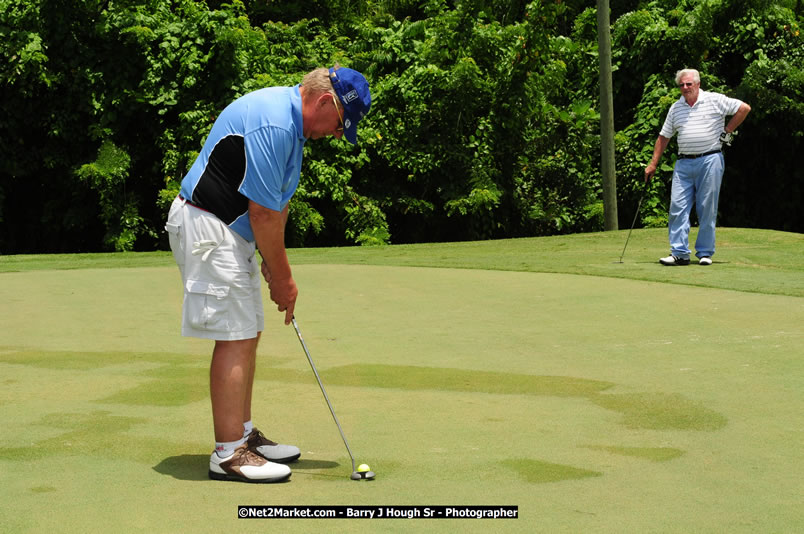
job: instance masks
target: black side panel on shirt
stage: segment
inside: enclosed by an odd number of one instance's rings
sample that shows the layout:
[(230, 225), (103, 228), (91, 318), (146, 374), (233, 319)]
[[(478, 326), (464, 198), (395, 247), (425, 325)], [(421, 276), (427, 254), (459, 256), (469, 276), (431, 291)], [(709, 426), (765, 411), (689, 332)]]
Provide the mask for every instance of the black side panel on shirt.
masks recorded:
[(230, 135), (221, 139), (216, 145), (210, 155), (207, 165), (194, 190), (191, 202), (198, 207), (213, 213), (226, 224), (230, 224), (240, 216), (248, 211), (248, 198), (239, 193), (238, 189), (244, 179), (246, 168), (246, 159), (243, 136), (238, 135)]

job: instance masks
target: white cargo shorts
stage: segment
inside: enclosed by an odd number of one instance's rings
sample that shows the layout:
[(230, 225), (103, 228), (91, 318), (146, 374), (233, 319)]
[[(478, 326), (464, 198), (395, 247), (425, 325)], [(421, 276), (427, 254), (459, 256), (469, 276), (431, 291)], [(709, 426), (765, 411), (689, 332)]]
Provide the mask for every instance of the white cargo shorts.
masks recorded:
[(255, 338), (264, 328), (264, 316), (260, 285), (261, 273), (255, 253), (255, 244), (247, 241), (233, 231), (213, 214), (190, 205), (178, 196), (171, 207), (165, 228), (168, 233), (172, 252), (181, 274), (184, 292), (181, 335), (217, 340), (238, 340)]

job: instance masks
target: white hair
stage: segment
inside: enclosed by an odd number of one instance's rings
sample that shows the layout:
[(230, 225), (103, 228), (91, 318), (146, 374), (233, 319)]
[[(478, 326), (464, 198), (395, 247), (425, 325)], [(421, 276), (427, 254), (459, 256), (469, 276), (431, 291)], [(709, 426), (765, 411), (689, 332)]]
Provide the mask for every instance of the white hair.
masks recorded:
[(334, 95), (336, 95), (329, 76), (329, 68), (317, 68), (305, 75), (301, 83), (301, 85), (305, 87), (313, 94), (317, 96), (320, 94), (327, 93)]
[(679, 84), (682, 77), (686, 75), (691, 74), (695, 83), (700, 83), (700, 76), (699, 72), (695, 69), (683, 69), (676, 72), (675, 76), (675, 80), (676, 84)]

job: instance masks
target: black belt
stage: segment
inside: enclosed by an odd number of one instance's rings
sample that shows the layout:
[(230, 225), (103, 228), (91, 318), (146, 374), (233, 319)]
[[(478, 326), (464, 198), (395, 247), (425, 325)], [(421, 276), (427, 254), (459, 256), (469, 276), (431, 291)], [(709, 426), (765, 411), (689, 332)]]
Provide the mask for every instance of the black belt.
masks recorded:
[(683, 159), (693, 159), (697, 158), (711, 155), (721, 153), (721, 150), (714, 150), (705, 153), (697, 154), (680, 154), (679, 153), (678, 158)]

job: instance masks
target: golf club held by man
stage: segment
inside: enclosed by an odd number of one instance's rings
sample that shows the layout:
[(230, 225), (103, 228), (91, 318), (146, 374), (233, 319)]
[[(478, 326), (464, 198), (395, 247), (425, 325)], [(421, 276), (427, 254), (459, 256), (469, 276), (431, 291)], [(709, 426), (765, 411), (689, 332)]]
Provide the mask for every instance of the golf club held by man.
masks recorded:
[[(216, 447), (209, 460), (209, 478), (250, 482), (274, 482), (287, 479), (292, 472), (286, 464), (301, 456), (297, 446), (279, 444), (265, 437), (252, 423), (252, 396), (258, 343), (265, 324), (259, 278), (269, 283), (270, 297), (284, 317), (285, 324), (291, 323), (298, 293), (284, 246), (284, 233), (289, 211), (289, 203), (298, 186), (305, 141), (332, 136), (357, 144), (357, 124), (370, 111), (371, 97), (368, 82), (358, 71), (337, 66), (312, 70), (294, 87), (268, 87), (248, 93), (228, 105), (219, 115), (199, 155), (182, 182), (180, 193), (171, 206), (166, 225), (172, 251), (182, 278), (184, 293), (181, 335), (214, 340), (210, 374), (210, 391)], [(259, 267), (256, 252), (263, 258)]]
[(671, 107), (655, 144), (654, 153), (644, 172), (646, 182), (652, 179), (656, 171), (658, 163), (671, 138), (678, 133), (678, 159), (674, 167), (671, 192), (671, 203), (668, 218), (670, 255), (659, 260), (662, 265), (670, 266), (689, 265), (691, 252), (689, 248), (690, 213), (694, 203), (699, 223), (699, 228), (695, 248), (700, 265), (711, 265), (715, 249), (715, 233), (719, 196), (725, 165), (722, 145), (731, 143), (734, 131), (743, 123), (751, 108), (747, 103), (721, 94), (702, 90), (699, 71), (693, 69), (684, 69), (677, 72), (675, 79), (682, 95)]

